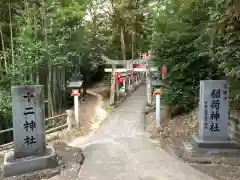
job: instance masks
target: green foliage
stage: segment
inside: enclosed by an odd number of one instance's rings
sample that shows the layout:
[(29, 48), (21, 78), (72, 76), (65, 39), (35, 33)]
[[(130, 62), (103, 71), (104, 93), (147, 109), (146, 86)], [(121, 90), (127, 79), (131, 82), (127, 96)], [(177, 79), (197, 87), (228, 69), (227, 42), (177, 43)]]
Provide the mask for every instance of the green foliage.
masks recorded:
[(210, 58), (207, 52), (206, 42), (207, 40), (205, 33), (209, 18), (206, 11), (209, 3), (205, 1), (197, 0), (186, 3), (186, 1), (176, 0), (163, 5), (165, 5), (165, 9), (159, 9), (156, 18), (154, 26), (155, 33), (153, 37), (153, 42), (152, 46), (154, 53), (154, 59), (157, 65), (160, 67), (164, 64), (168, 67), (167, 82), (169, 86), (166, 90), (164, 94), (165, 103), (171, 107), (178, 105), (182, 106), (186, 111), (194, 108), (197, 104), (198, 99), (199, 81), (206, 79), (216, 79), (219, 74), (217, 68), (217, 66), (210, 62)]
[(10, 92), (0, 91), (0, 111), (3, 116), (4, 114), (3, 118), (4, 117), (7, 119), (11, 119), (11, 105), (9, 93)]
[[(150, 43), (146, 40), (152, 32), (152, 28), (147, 28), (146, 23), (147, 18), (146, 13), (150, 12), (149, 5), (150, 1), (116, 1), (92, 0), (88, 1), (82, 0), (68, 0), (24, 1), (15, 0), (11, 1), (0, 1), (0, 35), (1, 39), (0, 46), (0, 87), (3, 87), (0, 91), (6, 97), (2, 99), (1, 109), (3, 116), (11, 114), (10, 105), (10, 89), (12, 85), (25, 84), (42, 84), (46, 87), (45, 96), (49, 107), (47, 111), (51, 114), (57, 111), (59, 106), (65, 101), (64, 97), (61, 99), (67, 80), (69, 80), (73, 74), (81, 72), (84, 75), (86, 83), (90, 84), (94, 81), (101, 80), (104, 75), (104, 63), (101, 58), (101, 54), (107, 54), (113, 59), (118, 59), (123, 57), (121, 34), (123, 32), (124, 45), (126, 49), (126, 57), (130, 58), (135, 55), (141, 50), (148, 50)], [(91, 16), (90, 20), (86, 19), (86, 15)]]
[(47, 84), (50, 88), (47, 93), (48, 100), (53, 102), (53, 106), (58, 106), (60, 99), (60, 95), (63, 95), (62, 88), (74, 73), (81, 71), (86, 77), (89, 83), (93, 80), (99, 80), (103, 75), (102, 62), (100, 58), (101, 47), (102, 41), (98, 34), (93, 33), (97, 28), (90, 25), (93, 22), (86, 22), (84, 18), (85, 16), (88, 3), (83, 0), (49, 0), (47, 1), (35, 2), (21, 1), (1, 2), (1, 15), (3, 11), (6, 17), (1, 16), (0, 27), (1, 33), (1, 50), (0, 55), (1, 59), (0, 66), (0, 83), (1, 87), (0, 94), (0, 112), (3, 118), (10, 119), (11, 112), (10, 85), (27, 84), (33, 84), (44, 83), (45, 87)]
[(215, 6), (211, 8), (209, 12), (210, 18), (208, 30), (208, 34), (210, 41), (210, 53), (212, 62), (218, 63), (218, 68), (222, 70), (226, 75), (228, 77), (230, 89), (230, 101), (231, 105), (235, 108), (239, 109), (240, 99), (240, 86), (239, 88), (240, 70), (239, 62), (240, 54), (240, 48), (239, 44), (240, 36), (240, 24), (239, 17), (240, 7), (239, 1), (221, 0), (222, 1), (217, 1)]

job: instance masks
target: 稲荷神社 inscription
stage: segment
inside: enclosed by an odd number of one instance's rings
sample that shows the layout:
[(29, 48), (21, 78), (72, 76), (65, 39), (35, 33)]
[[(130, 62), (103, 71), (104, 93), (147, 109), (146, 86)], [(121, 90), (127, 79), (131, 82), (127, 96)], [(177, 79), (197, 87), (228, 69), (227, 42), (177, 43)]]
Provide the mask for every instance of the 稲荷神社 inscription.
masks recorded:
[(199, 95), (200, 93), (198, 118), (199, 118), (199, 134), (193, 134), (188, 140), (184, 141), (184, 149), (186, 153), (184, 153), (185, 158), (195, 160), (195, 158), (201, 157), (203, 161), (208, 161), (208, 159), (214, 156), (219, 157), (223, 157), (236, 156), (239, 152), (239, 143), (233, 139), (229, 138), (228, 131), (229, 104), (228, 99), (228, 85), (226, 80), (204, 80), (200, 82), (200, 88)]
[(199, 133), (200, 139), (205, 140), (228, 140), (228, 95), (227, 97), (228, 91), (227, 82), (224, 80), (206, 80), (200, 82), (200, 107), (199, 111), (200, 123)]
[(39, 85), (40, 86), (34, 85), (36, 86), (12, 86), (12, 97), (13, 103), (12, 107), (13, 115), (13, 124), (14, 146), (14, 154), (16, 158), (18, 158), (30, 156), (40, 154), (45, 152), (45, 128), (44, 107), (43, 86)]

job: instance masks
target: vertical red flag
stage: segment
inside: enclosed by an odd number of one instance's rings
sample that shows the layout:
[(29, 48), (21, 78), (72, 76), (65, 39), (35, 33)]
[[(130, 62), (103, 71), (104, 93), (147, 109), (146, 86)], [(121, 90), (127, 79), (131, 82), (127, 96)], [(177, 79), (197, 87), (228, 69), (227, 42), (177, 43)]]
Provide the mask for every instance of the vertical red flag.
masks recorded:
[(162, 67), (161, 72), (162, 70), (162, 80), (165, 80), (166, 79), (167, 69), (166, 65), (164, 64)]

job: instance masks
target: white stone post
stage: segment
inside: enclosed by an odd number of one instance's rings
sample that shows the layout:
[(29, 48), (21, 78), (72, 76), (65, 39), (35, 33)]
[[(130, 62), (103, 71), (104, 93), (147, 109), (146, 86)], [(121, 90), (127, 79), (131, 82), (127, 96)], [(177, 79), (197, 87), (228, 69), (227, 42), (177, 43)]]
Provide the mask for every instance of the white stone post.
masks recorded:
[(131, 92), (131, 76), (128, 75), (128, 90), (130, 94)]
[(115, 81), (116, 85), (115, 83), (116, 87), (116, 101), (119, 101), (120, 95), (120, 91), (119, 93), (120, 87), (120, 85), (118, 77), (118, 72), (116, 72), (115, 75)]
[(138, 88), (138, 73), (136, 73), (135, 78), (135, 83)]
[(142, 72), (139, 72), (138, 76), (139, 80), (139, 84), (143, 83), (142, 82), (141, 76)]
[(116, 65), (114, 64), (112, 64), (112, 69), (111, 78), (111, 82), (110, 97), (109, 104), (110, 106), (115, 104), (115, 88), (114, 83), (115, 85), (115, 79)]
[(147, 105), (152, 105), (152, 98), (153, 100), (152, 95), (152, 91), (151, 82), (151, 78), (150, 71), (149, 62), (146, 62), (146, 89), (147, 87), (146, 91), (147, 101)]
[(126, 80), (124, 78), (123, 83), (123, 87), (125, 93), (126, 91)]
[(75, 120), (77, 124), (77, 128), (78, 127), (80, 126), (79, 117), (79, 97), (78, 96), (74, 96), (74, 112)]
[(71, 131), (73, 126), (74, 114), (75, 113), (71, 110), (66, 110), (67, 115), (67, 119), (68, 131)]
[(139, 71), (137, 75), (138, 80), (138, 84), (139, 86), (141, 81), (140, 78), (140, 73)]
[(160, 127), (161, 112), (161, 99), (160, 94), (157, 94), (156, 97), (156, 126), (157, 128)]

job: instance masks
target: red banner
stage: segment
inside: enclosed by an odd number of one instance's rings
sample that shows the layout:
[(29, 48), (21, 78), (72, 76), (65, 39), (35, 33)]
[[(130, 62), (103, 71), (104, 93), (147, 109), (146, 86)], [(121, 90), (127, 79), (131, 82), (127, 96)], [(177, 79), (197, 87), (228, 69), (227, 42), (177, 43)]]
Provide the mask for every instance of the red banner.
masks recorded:
[(162, 67), (162, 71), (161, 69), (162, 73), (162, 80), (165, 80), (166, 79), (167, 69), (167, 68), (164, 64)]

